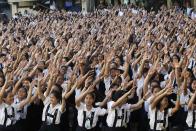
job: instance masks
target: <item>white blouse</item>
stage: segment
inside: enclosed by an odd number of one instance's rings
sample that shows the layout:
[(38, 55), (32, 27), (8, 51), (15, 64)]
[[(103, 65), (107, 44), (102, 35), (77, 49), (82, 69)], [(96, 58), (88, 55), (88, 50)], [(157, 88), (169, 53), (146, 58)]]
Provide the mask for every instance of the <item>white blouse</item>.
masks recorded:
[[(118, 107), (114, 109), (112, 109), (112, 104), (113, 106), (114, 101), (110, 101), (110, 103), (109, 101), (107, 105), (108, 109), (108, 115), (106, 121), (108, 126), (111, 127), (126, 127), (128, 122), (129, 122), (129, 118), (131, 111), (131, 104), (125, 104), (120, 107)], [(115, 124), (114, 126), (115, 122), (116, 112), (118, 116), (117, 116), (118, 118), (116, 122), (116, 126)]]
[[(7, 114), (7, 120), (5, 124), (5, 126), (9, 126), (16, 123), (16, 107), (15, 109), (14, 105), (7, 105), (6, 103), (2, 103), (1, 105), (0, 103), (0, 125), (4, 125), (5, 119), (5, 115), (6, 117), (5, 111)], [(7, 113), (6, 111), (7, 109)]]
[[(42, 115), (42, 120), (44, 123), (45, 121), (47, 125), (56, 124), (60, 124), (60, 119), (63, 112), (62, 113), (62, 108), (61, 104), (58, 104), (54, 107), (53, 108), (51, 104), (50, 103), (50, 99), (48, 96), (44, 101), (44, 107)], [(53, 119), (56, 119), (54, 122), (53, 124)], [(47, 110), (48, 108), (48, 112), (46, 112)]]
[[(76, 105), (76, 107), (78, 111), (78, 117), (77, 115), (78, 124), (80, 127), (84, 127), (83, 126), (87, 129), (91, 129), (95, 127), (97, 125), (98, 117), (100, 116), (104, 116), (107, 112), (107, 110), (105, 109), (99, 108), (101, 107), (95, 108), (93, 107), (90, 111), (88, 110), (87, 109), (85, 104), (84, 103), (80, 103), (80, 105), (78, 108)], [(86, 118), (83, 117), (86, 116)], [(84, 122), (86, 123), (83, 123)]]
[[(186, 121), (187, 125), (192, 128), (193, 116), (193, 110), (189, 110), (188, 113)], [(196, 119), (196, 110), (194, 110), (195, 114), (195, 121)], [(194, 122), (194, 129), (196, 129), (196, 124)]]
[[(172, 114), (172, 108), (171, 108), (169, 109), (168, 110), (168, 111), (166, 115), (165, 127), (164, 128), (163, 122), (159, 122), (161, 123), (157, 122), (156, 129), (157, 130), (163, 130), (168, 127), (168, 116), (169, 118)], [(149, 110), (150, 124), (150, 129), (153, 130), (154, 130), (155, 118), (156, 108), (152, 110), (151, 107), (152, 106), (149, 106)], [(164, 111), (161, 112), (159, 109), (157, 112), (157, 119), (158, 121), (162, 120), (163, 121), (164, 119)]]

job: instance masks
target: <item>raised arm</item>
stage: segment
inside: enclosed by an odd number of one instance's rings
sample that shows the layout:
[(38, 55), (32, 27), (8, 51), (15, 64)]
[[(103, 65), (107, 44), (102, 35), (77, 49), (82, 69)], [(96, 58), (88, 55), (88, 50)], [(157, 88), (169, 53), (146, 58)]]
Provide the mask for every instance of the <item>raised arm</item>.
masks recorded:
[(40, 80), (38, 80), (38, 84), (37, 91), (38, 96), (43, 102), (46, 98), (43, 93), (41, 89)]
[(3, 97), (3, 93), (4, 94), (6, 89), (8, 86), (9, 80), (10, 82), (11, 75), (9, 74), (6, 75), (6, 80), (3, 86), (0, 91), (0, 103), (2, 103), (3, 99), (2, 101)]
[(147, 58), (147, 52), (146, 54), (145, 52), (144, 57), (142, 60), (141, 64), (139, 68), (138, 75), (137, 73), (138, 78), (141, 78), (142, 76), (143, 71), (145, 62), (146, 62)]
[(188, 104), (188, 110), (193, 110), (193, 105), (196, 98), (196, 91), (195, 91), (190, 100)]
[(32, 90), (33, 86), (32, 88), (30, 81), (28, 84), (29, 85), (29, 89), (28, 93), (27, 98), (20, 103), (19, 108), (22, 109), (26, 104), (27, 106), (28, 102), (29, 104), (32, 96)]
[(28, 75), (26, 71), (25, 74), (24, 72), (22, 76), (17, 83), (15, 85), (12, 91), (13, 94), (16, 94), (17, 91), (20, 86), (20, 85), (24, 79), (26, 79)]
[(148, 73), (144, 81), (143, 92), (144, 96), (148, 91), (148, 85), (150, 80), (156, 71), (154, 68), (151, 68)]
[(132, 104), (130, 108), (132, 111), (136, 110), (141, 108), (143, 103), (145, 102), (143, 101), (147, 101), (145, 100), (149, 97), (150, 93), (151, 92), (147, 92), (143, 97), (143, 98), (139, 100), (136, 104)]
[(174, 108), (172, 108), (172, 115), (178, 111), (180, 107), (180, 88), (177, 94), (177, 100)]
[(179, 70), (180, 66), (181, 65), (177, 62), (174, 63), (175, 72), (176, 80), (178, 87), (182, 86), (181, 85), (180, 74)]
[(113, 109), (120, 105), (125, 99), (126, 101), (126, 97), (127, 99), (128, 97), (135, 89), (133, 86), (130, 90), (121, 97), (115, 102), (112, 104), (112, 109)]
[(107, 94), (105, 98), (99, 105), (99, 106), (103, 108), (111, 98), (112, 97), (112, 93), (116, 90), (112, 89), (107, 93)]
[(173, 90), (172, 88), (167, 88), (167, 90), (158, 96), (154, 98), (156, 99), (152, 102), (151, 107), (153, 110), (155, 108), (158, 103), (162, 98), (171, 94)]
[(94, 90), (94, 86), (93, 85), (91, 86), (85, 91), (83, 92), (85, 93), (79, 94), (81, 95), (77, 97), (75, 102), (77, 107), (80, 107), (80, 104), (81, 102), (87, 94), (93, 92)]

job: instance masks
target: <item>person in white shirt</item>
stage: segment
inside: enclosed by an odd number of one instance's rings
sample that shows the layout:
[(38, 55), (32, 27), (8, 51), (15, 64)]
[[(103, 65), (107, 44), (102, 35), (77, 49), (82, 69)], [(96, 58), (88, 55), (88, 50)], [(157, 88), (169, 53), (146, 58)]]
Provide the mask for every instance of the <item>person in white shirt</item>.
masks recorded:
[[(106, 109), (104, 109), (100, 107), (93, 107), (93, 105), (95, 101), (95, 94), (91, 92), (95, 91), (94, 90), (93, 84), (92, 86), (88, 87), (88, 89), (79, 95), (76, 100), (76, 107), (78, 111), (78, 115), (77, 118), (78, 122), (78, 126), (76, 130), (77, 131), (95, 131), (97, 126), (97, 121), (98, 123), (99, 116), (103, 116), (107, 113)], [(85, 103), (81, 102), (84, 98), (84, 102)]]
[(107, 105), (108, 109), (108, 113), (106, 121), (107, 122), (107, 126), (105, 130), (108, 131), (119, 131), (126, 130), (127, 125), (129, 122), (129, 118), (131, 111), (137, 110), (137, 109), (141, 108), (142, 105), (147, 96), (146, 95), (140, 100), (135, 104), (130, 104), (126, 103), (130, 95), (134, 95), (135, 91), (135, 88), (133, 87), (127, 92), (120, 90), (114, 93), (113, 98), (112, 96), (112, 101), (108, 102)]
[[(189, 131), (195, 131), (196, 129), (196, 105), (195, 107), (196, 101), (196, 91), (195, 91), (190, 100), (188, 104), (188, 113), (186, 121), (187, 124), (190, 129)], [(194, 81), (196, 81), (195, 79)]]
[[(73, 90), (71, 90), (68, 92), (63, 93), (63, 96), (60, 91), (56, 89), (55, 90), (53, 89), (50, 94), (47, 93), (43, 94), (40, 88), (40, 81), (39, 79), (38, 86), (38, 94), (39, 98), (43, 101), (44, 105), (43, 113), (42, 114), (42, 118), (43, 124), (40, 129), (39, 131), (60, 131), (60, 125), (59, 127), (60, 121), (60, 119), (62, 114), (65, 110), (65, 100), (72, 94)], [(50, 95), (49, 97), (47, 96)], [(62, 103), (61, 101), (62, 99)]]
[(2, 88), (1, 87), (0, 94), (0, 131), (14, 131), (16, 130), (15, 126), (16, 120), (16, 107), (13, 105), (14, 101), (14, 96), (11, 91), (5, 91), (8, 86), (8, 80), (10, 79), (6, 79), (6, 81)]
[(32, 94), (32, 85), (31, 87), (29, 82), (29, 89), (28, 91), (25, 87), (21, 87), (18, 91), (18, 95), (14, 98), (14, 104), (13, 104), (16, 108), (17, 106), (16, 111), (16, 120), (17, 118), (16, 126), (17, 130), (24, 131), (26, 130), (25, 126), (24, 126), (26, 123), (27, 109), (30, 103), (32, 96), (31, 98)]
[(167, 130), (168, 126), (168, 117), (172, 116), (174, 113), (178, 111), (180, 107), (179, 96), (180, 95), (177, 95), (177, 99), (176, 104), (174, 108), (169, 108), (168, 110), (168, 105), (169, 105), (167, 96), (171, 94), (173, 91), (173, 90), (170, 86), (166, 87), (154, 96), (153, 101), (149, 108), (150, 126), (150, 130), (153, 131), (163, 131)]

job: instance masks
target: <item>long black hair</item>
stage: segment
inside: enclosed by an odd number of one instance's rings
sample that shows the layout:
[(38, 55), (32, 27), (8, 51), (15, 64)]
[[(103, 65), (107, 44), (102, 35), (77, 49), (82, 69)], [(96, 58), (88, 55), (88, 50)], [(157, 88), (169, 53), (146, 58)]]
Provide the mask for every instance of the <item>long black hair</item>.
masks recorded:
[(62, 100), (62, 95), (59, 91), (53, 90), (51, 93), (51, 95), (54, 95), (58, 102), (59, 104)]

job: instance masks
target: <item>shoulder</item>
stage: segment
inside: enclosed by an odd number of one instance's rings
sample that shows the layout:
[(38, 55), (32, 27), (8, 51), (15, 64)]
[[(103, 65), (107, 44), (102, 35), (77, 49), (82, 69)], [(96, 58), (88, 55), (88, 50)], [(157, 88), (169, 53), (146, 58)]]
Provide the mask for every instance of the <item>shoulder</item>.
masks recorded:
[(172, 116), (172, 108), (170, 108), (167, 110), (168, 116)]
[(50, 102), (50, 97), (48, 97), (50, 96), (46, 97), (44, 101), (43, 100), (44, 105), (48, 105)]
[(79, 110), (83, 110), (85, 108), (85, 104), (81, 102), (80, 101), (80, 106), (76, 106), (76, 109)]
[(108, 109), (112, 109), (112, 104), (113, 106), (114, 101), (109, 101), (107, 104)]

